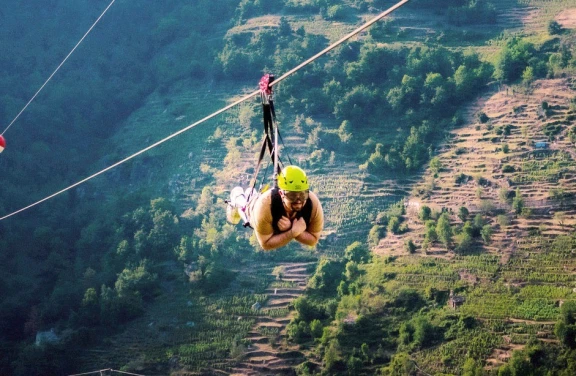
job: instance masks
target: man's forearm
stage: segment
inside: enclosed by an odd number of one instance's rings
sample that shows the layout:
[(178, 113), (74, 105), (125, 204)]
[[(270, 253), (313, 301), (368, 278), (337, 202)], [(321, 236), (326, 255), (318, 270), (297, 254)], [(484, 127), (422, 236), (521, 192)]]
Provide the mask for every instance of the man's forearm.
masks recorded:
[(269, 238), (265, 241), (260, 243), (264, 250), (270, 250), (284, 246), (292, 240), (296, 238), (293, 235), (291, 228), (290, 230), (274, 235)]
[(318, 238), (314, 235), (307, 231), (305, 231), (295, 238), (295, 239), (301, 243), (312, 247), (316, 245), (318, 241)]

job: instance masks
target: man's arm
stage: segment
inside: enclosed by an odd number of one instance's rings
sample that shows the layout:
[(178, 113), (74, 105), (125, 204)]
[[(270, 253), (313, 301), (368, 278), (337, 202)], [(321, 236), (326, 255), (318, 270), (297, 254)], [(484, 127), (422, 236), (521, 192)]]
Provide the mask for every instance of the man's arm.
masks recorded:
[(301, 218), (293, 222), (291, 228), (286, 231), (280, 233), (275, 235), (272, 233), (268, 235), (262, 235), (256, 231), (256, 236), (260, 244), (264, 250), (270, 250), (281, 247), (287, 244), (292, 240), (302, 236), (306, 230), (306, 224), (303, 218)]
[(295, 239), (299, 242), (305, 245), (313, 247), (318, 243), (321, 234), (320, 232), (316, 233), (312, 233), (307, 231), (305, 231), (297, 237)]
[(275, 235), (273, 233), (268, 235), (263, 235), (255, 232), (257, 239), (263, 249), (267, 251), (275, 249), (284, 246), (297, 237), (295, 237), (291, 229), (286, 231)]

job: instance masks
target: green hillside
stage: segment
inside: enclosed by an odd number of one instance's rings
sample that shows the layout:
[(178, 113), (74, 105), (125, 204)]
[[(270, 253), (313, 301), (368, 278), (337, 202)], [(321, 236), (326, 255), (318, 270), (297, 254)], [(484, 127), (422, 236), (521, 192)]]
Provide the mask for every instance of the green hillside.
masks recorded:
[[(327, 223), (316, 250), (292, 244), (275, 252), (262, 252), (248, 230), (226, 224), (224, 202), (233, 186), (247, 186), (253, 173), (262, 135), (260, 100), (251, 100), (60, 197), (0, 223), (0, 375), (70, 374), (108, 368), (140, 374), (205, 375), (311, 374), (400, 375), (570, 375), (576, 366), (574, 334), (574, 244), (575, 102), (572, 1), (412, 0), (408, 5), (276, 86), (275, 101), (284, 142), (280, 153), (307, 170), (313, 189), (322, 201)], [(281, 75), (394, 3), (386, 0), (233, 2), (169, 0), (156, 5), (116, 4), (73, 60), (6, 136), (10, 142), (0, 161), (6, 176), (0, 189), (0, 215), (18, 209), (123, 158), (184, 127), (252, 91), (263, 73)], [(2, 95), (1, 122), (8, 123), (55, 64), (102, 9), (89, 2), (50, 1), (51, 16), (34, 4), (19, 8), (10, 19), (0, 6), (0, 43), (7, 52), (0, 62)], [(53, 330), (59, 340), (35, 345), (37, 333)], [(37, 39), (37, 34), (58, 35), (65, 43)]]

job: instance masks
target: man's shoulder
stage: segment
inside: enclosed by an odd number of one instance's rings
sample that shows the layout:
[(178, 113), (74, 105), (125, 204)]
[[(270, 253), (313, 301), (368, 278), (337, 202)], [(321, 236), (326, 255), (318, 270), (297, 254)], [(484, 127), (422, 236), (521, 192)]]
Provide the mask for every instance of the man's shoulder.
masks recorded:
[(313, 204), (314, 205), (321, 205), (320, 201), (316, 193), (315, 193), (311, 191), (309, 193), (309, 197)]
[(257, 214), (258, 213), (266, 209), (266, 208), (269, 210), (272, 200), (272, 190), (268, 190), (260, 195), (257, 199), (257, 200), (254, 206), (254, 210)]
[(258, 202), (261, 204), (270, 204), (272, 199), (272, 189), (270, 189), (260, 195), (258, 199)]

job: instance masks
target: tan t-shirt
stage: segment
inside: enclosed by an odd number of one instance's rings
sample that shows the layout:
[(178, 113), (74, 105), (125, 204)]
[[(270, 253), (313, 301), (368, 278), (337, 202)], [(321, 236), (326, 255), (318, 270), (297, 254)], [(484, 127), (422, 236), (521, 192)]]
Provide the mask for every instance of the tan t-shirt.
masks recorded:
[[(272, 194), (272, 190), (268, 190), (268, 191), (259, 196), (249, 212), (250, 223), (253, 228), (260, 243), (261, 243), (261, 235), (271, 235), (274, 231), (272, 224), (273, 217), (271, 208)], [(322, 231), (324, 222), (323, 212), (321, 204), (317, 196), (313, 192), (309, 192), (309, 200), (312, 200), (312, 210), (310, 220), (305, 231), (312, 233), (318, 233)]]

